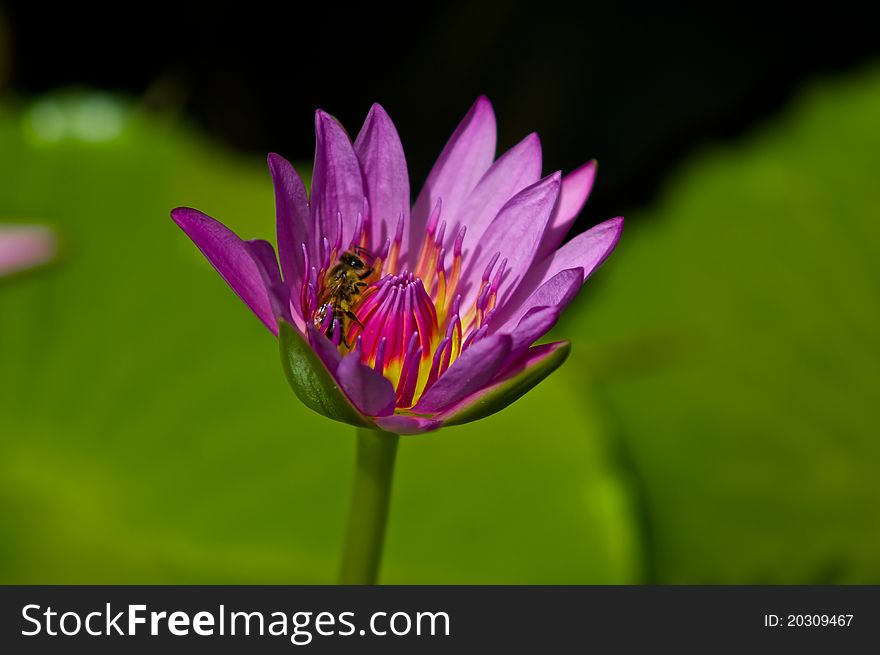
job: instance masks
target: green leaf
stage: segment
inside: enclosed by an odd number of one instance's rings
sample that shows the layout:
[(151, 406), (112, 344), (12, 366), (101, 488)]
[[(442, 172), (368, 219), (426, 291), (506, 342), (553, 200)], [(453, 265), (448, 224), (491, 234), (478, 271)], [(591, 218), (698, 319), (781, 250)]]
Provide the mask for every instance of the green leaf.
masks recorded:
[(443, 420), (444, 425), (449, 426), (459, 425), (475, 421), (489, 416), (498, 412), (512, 404), (533, 388), (559, 367), (567, 358), (571, 350), (570, 344), (565, 342), (553, 349), (550, 354), (533, 366), (493, 387), (476, 401), (466, 406)]
[(294, 327), (283, 321), (279, 321), (279, 340), (282, 368), (291, 387), (299, 399), (309, 408), (331, 419), (356, 426), (375, 427), (363, 417), (351, 403), (336, 383), (333, 377), (304, 338)]

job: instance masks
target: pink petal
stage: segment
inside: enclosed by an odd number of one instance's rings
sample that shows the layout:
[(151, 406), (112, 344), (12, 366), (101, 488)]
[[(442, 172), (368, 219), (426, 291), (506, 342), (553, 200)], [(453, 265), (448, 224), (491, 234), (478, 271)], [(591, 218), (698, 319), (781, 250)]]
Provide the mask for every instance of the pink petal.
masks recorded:
[(299, 314), (291, 312), (292, 306), (290, 289), (283, 283), (276, 283), (269, 286), (267, 290), (272, 310), (277, 321), (283, 321), (294, 326), (298, 330), (302, 333), (305, 329), (305, 322)]
[(57, 248), (57, 241), (55, 235), (49, 228), (38, 226), (17, 226), (7, 225), (0, 227), (0, 276), (22, 271), (48, 262), (55, 256)]
[(327, 338), (316, 329), (313, 325), (309, 324), (307, 328), (308, 341), (312, 348), (328, 370), (335, 378), (342, 356), (337, 347)]
[(442, 376), (427, 390), (419, 401), (413, 408), (413, 413), (435, 413), (458, 401), (488, 383), (499, 371), (510, 351), (512, 339), (509, 335), (494, 335), (485, 338), (466, 349)]
[(574, 238), (553, 254), (537, 265), (532, 267), (508, 302), (498, 310), (493, 318), (496, 324), (503, 325), (509, 320), (517, 315), (519, 308), (525, 305), (530, 295), (538, 288), (563, 270), (574, 268), (582, 268), (584, 281), (604, 262), (616, 245), (622, 232), (624, 221), (623, 217), (617, 217), (597, 225)]
[(298, 289), (301, 282), (292, 284), (282, 280), (282, 276), (278, 264), (273, 246), (267, 240), (248, 240), (246, 243), (251, 254), (259, 266), (260, 271), (263, 277), (274, 316), (295, 325), (302, 331), (305, 323), (299, 301), (292, 302), (291, 291), (292, 287)]
[(570, 230), (576, 218), (586, 202), (594, 183), (596, 171), (596, 161), (592, 160), (562, 178), (562, 183), (558, 205), (554, 213), (547, 231), (544, 236), (536, 259), (540, 261), (557, 249)]
[(277, 336), (278, 332), (277, 323), (270, 302), (261, 267), (254, 258), (248, 245), (230, 230), (214, 219), (194, 209), (183, 207), (172, 210), (171, 217), (191, 239), (225, 281), (266, 326)]
[(544, 306), (533, 308), (523, 316), (511, 333), (512, 338), (511, 355), (514, 356), (524, 349), (529, 347), (538, 339), (548, 332), (556, 323), (563, 308), (555, 306)]
[[(447, 407), (434, 418), (442, 422), (452, 419), (460, 412), (470, 407), (484, 399), (494, 391), (531, 369), (535, 368), (552, 356), (562, 347), (568, 347), (569, 342), (563, 341), (531, 347), (522, 353), (511, 363), (506, 366), (503, 371), (487, 384), (453, 405)], [(514, 398), (508, 402), (506, 406), (510, 404), (520, 397), (543, 379), (543, 377), (536, 381), (532, 380), (530, 385), (514, 393)], [(495, 408), (492, 413), (499, 410)], [(458, 423), (454, 419), (453, 424)], [(552, 370), (544, 374), (549, 374)]]
[[(505, 153), (488, 169), (467, 199), (453, 222), (447, 226), (448, 239), (454, 240), (462, 224), (467, 226), (464, 250), (466, 259), (475, 246), (480, 243), (486, 230), (502, 208), (513, 196), (540, 179), (542, 162), (541, 145), (537, 134), (532, 133)], [(444, 204), (444, 215), (450, 217)]]
[(314, 327), (309, 324), (307, 331), (310, 345), (333, 377), (338, 383), (340, 388), (359, 412), (366, 417), (392, 415), (396, 402), (396, 395), (392, 383), (378, 372), (362, 363), (354, 353), (342, 357), (335, 345)]
[(308, 198), (304, 184), (293, 167), (286, 159), (274, 153), (270, 153), (267, 159), (275, 191), (276, 215), (276, 230), (280, 263), (284, 278), (291, 288), (300, 288), (304, 274), (303, 265), (302, 244), (306, 244), (310, 258), (315, 259), (315, 240), (310, 235), (311, 226), (308, 203)]
[(403, 235), (400, 255), (402, 261), (406, 261), (405, 256), (409, 241), (410, 205), (410, 189), (406, 161), (398, 133), (391, 119), (379, 104), (374, 103), (354, 144), (355, 151), (361, 163), (366, 191), (369, 202), (371, 226), (370, 248), (377, 250), (382, 247), (387, 239), (394, 237), (399, 218), (403, 216)]
[(486, 97), (480, 96), (451, 136), (430, 172), (413, 208), (409, 250), (411, 265), (415, 266), (414, 258), (418, 256), (429, 215), (440, 198), (443, 216), (455, 217), (468, 196), (493, 162), (496, 144), (496, 125), (494, 113), (490, 103)]
[(538, 364), (552, 354), (561, 347), (568, 346), (569, 341), (560, 341), (552, 343), (543, 344), (529, 348), (526, 352), (522, 353), (515, 361), (508, 365), (502, 373), (493, 381), (493, 385), (501, 383)]
[(273, 246), (267, 241), (260, 239), (250, 240), (245, 242), (252, 256), (260, 267), (260, 271), (263, 276), (266, 288), (274, 284), (282, 282), (281, 275)]
[(375, 418), (375, 423), (382, 429), (388, 432), (401, 435), (408, 435), (419, 434), (438, 429), (442, 425), (440, 421), (419, 417), (404, 415), (394, 415)]
[(336, 376), (341, 388), (355, 406), (363, 415), (371, 417), (393, 415), (396, 403), (396, 395), (393, 383), (372, 368), (361, 362), (357, 354), (352, 353), (343, 357), (336, 371)]
[(561, 271), (547, 281), (531, 294), (527, 300), (509, 312), (510, 317), (503, 325), (493, 319), (492, 324), (498, 327), (490, 327), (492, 333), (510, 332), (515, 325), (521, 320), (524, 315), (534, 308), (543, 307), (557, 307), (562, 310), (570, 303), (582, 285), (584, 277), (582, 268), (574, 268)]
[(273, 314), (277, 320), (282, 320), (295, 325), (301, 329), (304, 323), (300, 315), (298, 304), (294, 307), (296, 311), (295, 317), (291, 314), (290, 290), (287, 284), (283, 282), (273, 246), (268, 241), (256, 239), (245, 242), (261, 273), (267, 292)]
[(338, 218), (341, 214), (342, 227), (341, 249), (349, 246), (353, 237), (358, 215), (363, 213), (365, 196), (360, 164), (347, 134), (337, 120), (319, 109), (316, 113), (316, 151), (310, 202), (312, 222), (319, 234), (314, 234), (316, 247), (322, 237), (328, 238), (331, 249), (338, 240)]
[(463, 307), (471, 307), (479, 291), (480, 277), (496, 252), (500, 253), (500, 260), (507, 260), (507, 275), (498, 294), (497, 306), (502, 307), (505, 301), (517, 287), (525, 274), (529, 271), (558, 197), (560, 186), (560, 173), (555, 173), (521, 191), (506, 203), (486, 230), (483, 237), (470, 258), (470, 263), (463, 276), (465, 287)]

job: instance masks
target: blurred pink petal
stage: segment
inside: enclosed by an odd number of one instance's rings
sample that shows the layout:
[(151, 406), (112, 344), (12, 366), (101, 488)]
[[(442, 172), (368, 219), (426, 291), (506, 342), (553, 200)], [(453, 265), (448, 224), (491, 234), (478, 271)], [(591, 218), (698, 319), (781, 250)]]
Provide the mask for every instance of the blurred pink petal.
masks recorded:
[(15, 273), (47, 263), (53, 259), (57, 250), (57, 242), (54, 232), (48, 228), (39, 226), (0, 225), (0, 276)]

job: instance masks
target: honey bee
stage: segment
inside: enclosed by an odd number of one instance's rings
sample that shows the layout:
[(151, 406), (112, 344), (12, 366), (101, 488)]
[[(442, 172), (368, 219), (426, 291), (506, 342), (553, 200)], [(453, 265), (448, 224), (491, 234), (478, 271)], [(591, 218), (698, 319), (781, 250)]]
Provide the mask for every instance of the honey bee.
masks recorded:
[(373, 282), (374, 267), (367, 263), (373, 259), (369, 252), (357, 246), (353, 251), (347, 251), (341, 255), (337, 264), (330, 269), (325, 278), (325, 283), (318, 300), (318, 309), (314, 317), (314, 323), (318, 329), (322, 327), (328, 315), (332, 313), (332, 319), (325, 335), (332, 340), (336, 330), (340, 330), (341, 342), (348, 348), (352, 347), (345, 339), (352, 321), (363, 329), (363, 325), (353, 311), (362, 293)]

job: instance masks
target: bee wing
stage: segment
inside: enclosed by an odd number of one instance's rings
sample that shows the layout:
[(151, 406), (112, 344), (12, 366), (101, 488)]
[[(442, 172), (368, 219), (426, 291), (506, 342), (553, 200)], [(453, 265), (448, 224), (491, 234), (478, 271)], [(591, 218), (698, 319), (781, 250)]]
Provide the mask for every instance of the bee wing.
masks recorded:
[(370, 265), (375, 261), (376, 257), (367, 249), (359, 246), (355, 246), (354, 251), (355, 254), (365, 259), (367, 264)]
[(322, 304), (333, 301), (338, 296), (340, 287), (343, 285), (344, 278), (341, 279), (334, 276), (327, 280), (321, 293), (319, 301)]

